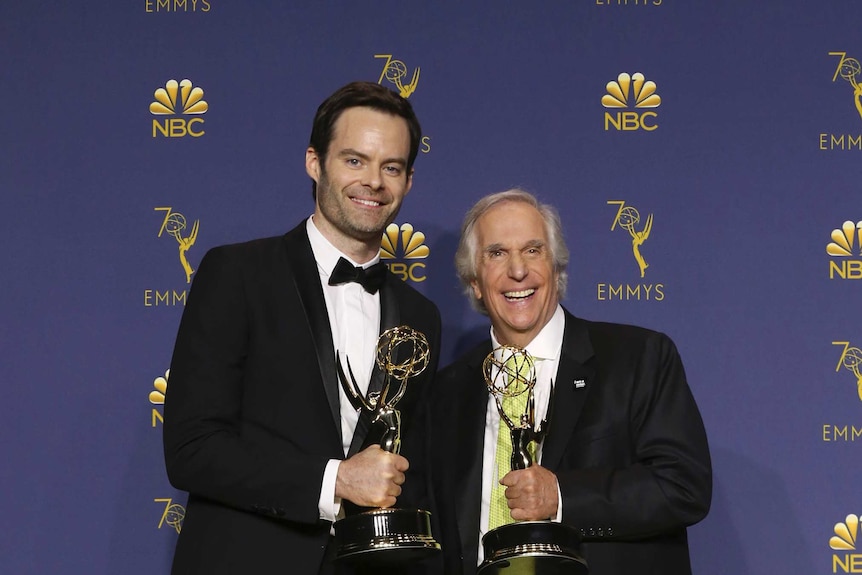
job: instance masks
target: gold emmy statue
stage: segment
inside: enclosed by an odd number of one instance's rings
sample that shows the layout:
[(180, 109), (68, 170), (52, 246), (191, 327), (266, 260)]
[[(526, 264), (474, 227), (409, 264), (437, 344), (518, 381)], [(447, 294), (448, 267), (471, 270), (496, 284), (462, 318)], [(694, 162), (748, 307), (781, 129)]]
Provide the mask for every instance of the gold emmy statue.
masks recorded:
[[(394, 407), (405, 394), (408, 380), (424, 371), (429, 361), (429, 346), (424, 334), (406, 326), (400, 326), (386, 330), (377, 340), (376, 363), (385, 374), (383, 388), (378, 392), (373, 391), (364, 396), (360, 393), (348, 359), (347, 364), (350, 380), (346, 377), (339, 358), (336, 363), (339, 380), (354, 409), (366, 411), (373, 425), (382, 424), (385, 428), (380, 444), (383, 451), (399, 454), (401, 442), (400, 433), (401, 425), (400, 412)], [(386, 563), (417, 559), (438, 552), (440, 547), (431, 534), (430, 513), (424, 510), (381, 508), (345, 517), (334, 524), (338, 558), (353, 562)]]
[[(579, 554), (580, 537), (575, 528), (545, 519), (545, 521), (521, 521), (500, 526), (487, 532), (483, 537), (484, 560), (477, 571), (479, 575), (585, 575), (589, 572), (585, 561)], [(532, 358), (523, 348), (502, 345), (487, 356), (483, 364), (483, 372), (486, 384), (496, 403), (500, 416), (501, 426), (505, 423), (510, 430), (512, 447), (511, 470), (526, 469), (535, 463), (535, 446), (542, 442), (548, 431), (548, 422), (553, 406), (553, 387), (552, 383), (547, 416), (537, 429), (535, 422), (535, 399), (536, 369)], [(516, 397), (527, 393), (525, 410), (515, 422), (504, 410), (503, 399)]]

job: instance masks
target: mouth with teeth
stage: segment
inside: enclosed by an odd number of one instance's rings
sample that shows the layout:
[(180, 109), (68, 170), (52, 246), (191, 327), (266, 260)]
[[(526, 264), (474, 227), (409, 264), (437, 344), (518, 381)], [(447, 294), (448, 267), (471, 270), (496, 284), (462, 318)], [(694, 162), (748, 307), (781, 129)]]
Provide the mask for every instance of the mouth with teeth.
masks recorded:
[(358, 204), (365, 206), (372, 207), (378, 207), (382, 205), (381, 202), (372, 200), (354, 197), (350, 197), (351, 201)]
[(525, 290), (504, 292), (503, 294), (507, 301), (521, 301), (531, 296), (535, 293), (535, 289), (530, 288)]

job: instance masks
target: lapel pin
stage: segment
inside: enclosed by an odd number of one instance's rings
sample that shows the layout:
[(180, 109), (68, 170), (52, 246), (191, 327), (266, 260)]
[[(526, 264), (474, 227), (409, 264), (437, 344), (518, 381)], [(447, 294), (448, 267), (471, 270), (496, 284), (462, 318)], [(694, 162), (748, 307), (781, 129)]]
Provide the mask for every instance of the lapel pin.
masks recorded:
[(586, 384), (585, 380), (581, 379), (578, 379), (574, 381), (574, 387), (578, 389), (583, 388), (587, 385)]

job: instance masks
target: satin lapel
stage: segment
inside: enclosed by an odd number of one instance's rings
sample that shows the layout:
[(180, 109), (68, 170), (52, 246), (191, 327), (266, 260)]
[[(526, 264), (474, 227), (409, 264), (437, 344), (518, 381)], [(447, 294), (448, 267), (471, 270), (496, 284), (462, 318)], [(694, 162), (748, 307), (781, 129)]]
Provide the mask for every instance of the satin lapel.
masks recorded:
[(592, 386), (596, 384), (594, 369), (585, 365), (594, 354), (588, 333), (583, 322), (566, 312), (566, 321), (560, 360), (554, 384), (554, 394), (549, 423), (550, 427), (542, 448), (541, 465), (552, 471), (557, 468), (577, 422), (587, 396)]
[[(400, 319), (400, 313), (397, 298), (391, 282), (401, 280), (389, 274), (380, 291), (381, 320), (380, 334), (392, 327), (396, 327)], [(348, 457), (360, 451), (371, 426), (371, 418), (368, 412), (363, 409), (358, 420), (348, 453)], [(375, 361), (368, 389), (380, 391), (384, 383), (384, 374)], [(389, 394), (390, 399), (396, 390), (391, 390)]]
[(303, 222), (284, 237), (287, 250), (287, 257), (291, 265), (295, 287), (301, 301), (312, 336), (319, 366), (333, 421), (340, 436), (341, 428), (339, 386), (335, 364), (335, 354), (327, 310), (316, 264)]
[(491, 349), (490, 341), (487, 346), (468, 359), (464, 387), (460, 398), (453, 398), (453, 402), (461, 402), (463, 408), (455, 413), (455, 419), (450, 422), (438, 422), (439, 425), (454, 425), (457, 429), (446, 434), (452, 441), (451, 451), (454, 455), (451, 467), (446, 473), (454, 474), (457, 479), (453, 483), (456, 502), (457, 523), (464, 563), (464, 573), (474, 572), (478, 558), (480, 512), (482, 485), (483, 446), (488, 393), (482, 372), (482, 362)]

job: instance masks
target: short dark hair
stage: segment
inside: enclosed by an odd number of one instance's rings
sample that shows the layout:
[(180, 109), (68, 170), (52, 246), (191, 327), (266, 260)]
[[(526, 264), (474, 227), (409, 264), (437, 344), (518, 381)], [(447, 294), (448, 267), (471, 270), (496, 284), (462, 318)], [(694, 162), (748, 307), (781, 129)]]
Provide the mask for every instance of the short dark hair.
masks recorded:
[[(407, 165), (407, 173), (412, 168), (417, 155), (421, 137), (421, 127), (410, 103), (396, 92), (372, 82), (352, 82), (340, 88), (325, 100), (318, 108), (313, 123), (309, 146), (314, 149), (320, 159), (322, 165), (325, 161), (333, 136), (334, 126), (341, 114), (347, 109), (357, 107), (366, 107), (405, 119), (408, 125), (410, 140), (410, 149)], [(312, 196), (316, 195), (316, 183), (312, 182)]]

